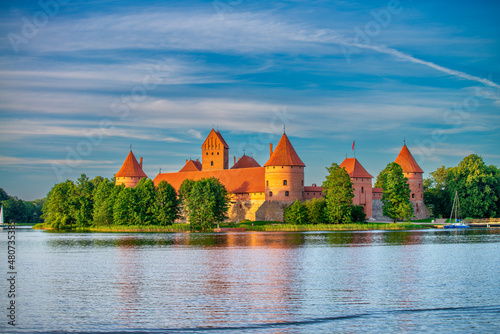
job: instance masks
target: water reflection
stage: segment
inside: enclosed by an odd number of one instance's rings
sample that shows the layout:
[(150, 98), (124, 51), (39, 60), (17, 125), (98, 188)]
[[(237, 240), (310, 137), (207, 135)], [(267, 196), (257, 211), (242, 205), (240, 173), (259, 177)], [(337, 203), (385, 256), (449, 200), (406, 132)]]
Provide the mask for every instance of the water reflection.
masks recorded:
[[(469, 318), (476, 324), (482, 318), (478, 332), (487, 332), (495, 322), (498, 306), (485, 313), (484, 307), (498, 304), (500, 293), (498, 282), (498, 253), (500, 249), (500, 230), (445, 231), (441, 230), (411, 231), (271, 233), (259, 232), (233, 233), (169, 233), (133, 234), (19, 232), (19, 283), (23, 291), (16, 302), (23, 311), (23, 323), (31, 326), (26, 332), (48, 329), (72, 332), (91, 332), (106, 326), (106, 330), (120, 332), (138, 328), (144, 331), (171, 331), (215, 328), (263, 329), (267, 333), (290, 332), (404, 332), (422, 329), (429, 324), (443, 324), (444, 308), (462, 307), (446, 324), (448, 333), (471, 328)], [(0, 302), (6, 304), (6, 295), (0, 295)], [(479, 312), (470, 306), (482, 306)]]
[(115, 278), (117, 303), (120, 307), (116, 315), (117, 320), (121, 322), (128, 323), (137, 316), (137, 312), (141, 306), (140, 288), (143, 283), (142, 266), (142, 261), (140, 261), (140, 254), (137, 250), (137, 237), (126, 236), (115, 240), (115, 245), (118, 251), (117, 266), (117, 277)]

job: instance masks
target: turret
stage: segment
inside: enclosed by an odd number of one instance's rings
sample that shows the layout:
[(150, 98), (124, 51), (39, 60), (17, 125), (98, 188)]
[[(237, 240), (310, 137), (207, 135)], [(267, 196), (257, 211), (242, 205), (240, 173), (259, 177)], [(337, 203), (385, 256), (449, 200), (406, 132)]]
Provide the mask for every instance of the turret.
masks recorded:
[(353, 184), (354, 192), (353, 205), (361, 205), (363, 209), (368, 218), (373, 216), (373, 206), (372, 202), (373, 198), (372, 191), (372, 180), (373, 176), (369, 174), (359, 162), (356, 158), (347, 158), (341, 163), (340, 167), (344, 168), (347, 172)]
[(271, 201), (293, 201), (297, 199), (303, 200), (304, 178), (304, 169), (305, 165), (301, 160), (297, 154), (285, 133), (284, 133), (273, 152), (271, 144), (270, 147), (270, 158), (265, 165), (266, 200)]
[(138, 163), (131, 149), (122, 166), (119, 171), (115, 175), (115, 180), (116, 178), (115, 184), (118, 185), (124, 184), (127, 187), (135, 187), (139, 182), (143, 178), (147, 178), (147, 175), (143, 172), (142, 168), (142, 164), (143, 160), (141, 156), (140, 163)]
[(229, 156), (228, 152), (229, 148), (219, 131), (212, 129), (210, 133), (204, 142), (202, 146), (202, 171), (213, 170), (217, 170), (228, 169), (229, 163)]
[(409, 186), (411, 191), (410, 200), (413, 201), (423, 201), (423, 170), (419, 166), (413, 157), (405, 143), (404, 145), (395, 161), (398, 164), (402, 167), (404, 176), (408, 179)]

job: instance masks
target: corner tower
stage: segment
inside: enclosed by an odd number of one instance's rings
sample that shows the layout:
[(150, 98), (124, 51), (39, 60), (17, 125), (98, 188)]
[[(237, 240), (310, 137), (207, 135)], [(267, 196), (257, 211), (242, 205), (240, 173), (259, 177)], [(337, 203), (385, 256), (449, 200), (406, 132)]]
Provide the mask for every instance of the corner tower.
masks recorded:
[(131, 149), (122, 166), (119, 171), (115, 175), (115, 184), (118, 185), (124, 184), (127, 187), (134, 187), (138, 184), (140, 180), (148, 176), (143, 172), (142, 167), (142, 156), (140, 159), (140, 163), (138, 163)]
[(271, 201), (280, 201), (291, 202), (297, 199), (303, 200), (304, 178), (304, 169), (305, 165), (298, 156), (291, 143), (284, 132), (274, 152), (272, 150), (272, 143), (270, 150), (270, 158), (265, 165), (265, 199)]
[(354, 192), (353, 205), (361, 205), (365, 214), (369, 217), (373, 217), (373, 201), (372, 180), (373, 176), (369, 174), (359, 162), (356, 158), (347, 158), (341, 163), (340, 167), (345, 169), (349, 175), (350, 179), (353, 184)]
[(217, 170), (228, 169), (229, 161), (229, 156), (228, 152), (229, 148), (219, 131), (212, 129), (202, 146), (202, 171), (213, 170)]
[(410, 201), (423, 201), (423, 170), (419, 166), (413, 157), (405, 143), (404, 145), (395, 161), (398, 164), (402, 167), (403, 173), (408, 180), (409, 185), (411, 193), (410, 196)]

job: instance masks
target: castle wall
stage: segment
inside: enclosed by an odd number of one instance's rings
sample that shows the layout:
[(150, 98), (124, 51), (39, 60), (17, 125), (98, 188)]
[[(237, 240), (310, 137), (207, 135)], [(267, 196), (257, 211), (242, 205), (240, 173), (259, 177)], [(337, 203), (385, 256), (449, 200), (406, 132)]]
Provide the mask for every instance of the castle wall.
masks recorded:
[(300, 166), (265, 166), (265, 183), (266, 201), (273, 201), (292, 202), (296, 200), (303, 200), (304, 180), (304, 168)]
[(368, 218), (373, 216), (373, 210), (372, 185), (371, 178), (357, 178), (353, 177), (351, 180), (353, 184), (354, 192), (353, 205), (362, 205), (363, 209)]
[(117, 186), (123, 184), (127, 187), (129, 187), (134, 188), (140, 181), (143, 177), (117, 177), (115, 181), (115, 183)]
[(232, 222), (239, 222), (246, 219), (247, 220), (256, 221), (256, 212), (261, 206), (265, 201), (265, 193), (261, 192), (258, 193), (233, 194), (231, 200), (231, 205), (228, 211), (228, 220)]

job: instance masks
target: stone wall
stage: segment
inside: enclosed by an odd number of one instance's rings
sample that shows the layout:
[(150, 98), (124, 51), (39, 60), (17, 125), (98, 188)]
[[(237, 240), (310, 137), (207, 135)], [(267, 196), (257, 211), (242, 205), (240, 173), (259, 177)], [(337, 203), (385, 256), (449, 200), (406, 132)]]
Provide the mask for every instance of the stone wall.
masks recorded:
[(265, 201), (258, 209), (255, 214), (255, 221), (279, 221), (284, 222), (284, 209), (294, 202), (285, 202), (269, 201)]
[[(414, 214), (413, 219), (417, 220), (430, 218), (430, 213), (423, 201), (410, 201), (413, 208)], [(392, 221), (392, 219), (383, 215), (383, 211), (382, 209), (383, 205), (382, 201), (378, 199), (373, 199), (373, 218), (378, 221)]]

